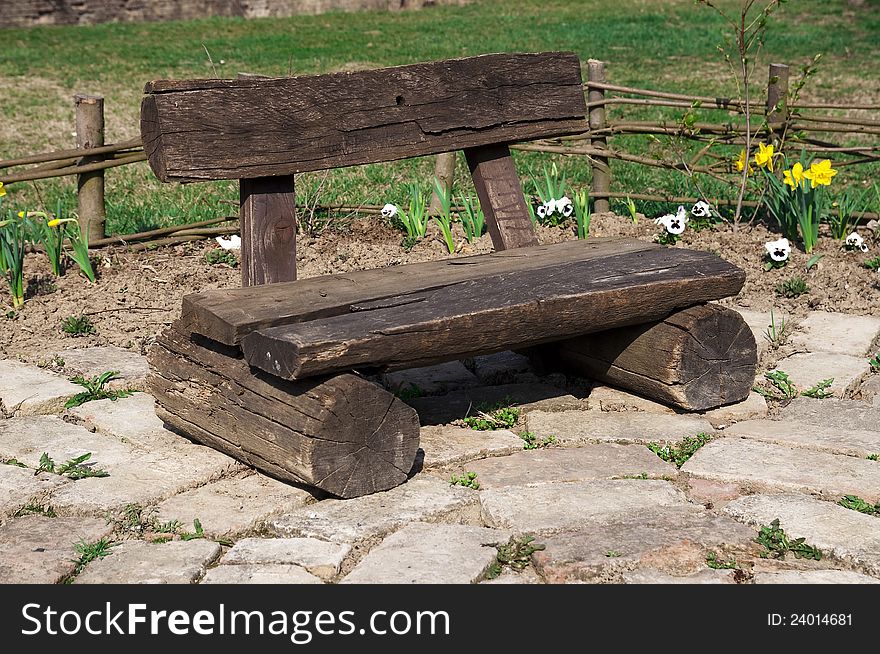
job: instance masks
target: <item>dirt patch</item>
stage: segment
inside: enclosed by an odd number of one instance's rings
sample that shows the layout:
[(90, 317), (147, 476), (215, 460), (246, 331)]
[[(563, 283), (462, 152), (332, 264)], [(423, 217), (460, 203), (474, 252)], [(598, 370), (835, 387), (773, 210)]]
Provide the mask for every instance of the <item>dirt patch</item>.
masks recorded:
[[(58, 279), (51, 277), (44, 255), (27, 254), (26, 271), (30, 296), (22, 310), (12, 313), (10, 294), (4, 284), (0, 291), (0, 356), (37, 363), (50, 360), (53, 353), (67, 349), (109, 344), (144, 352), (157, 333), (179, 316), (182, 296), (205, 289), (239, 286), (241, 271), (226, 264), (209, 265), (204, 254), (218, 246), (211, 240), (134, 253), (120, 247), (99, 250), (98, 282), (92, 286), (74, 268)], [(763, 271), (763, 244), (779, 236), (761, 225), (742, 228), (735, 234), (727, 224), (697, 232), (687, 231), (677, 246), (713, 252), (747, 271), (747, 281), (740, 295), (722, 302), (765, 312), (771, 308), (795, 319), (814, 309), (864, 315), (880, 315), (880, 273), (861, 267), (864, 260), (878, 255), (878, 239), (866, 229), (860, 230), (871, 250), (867, 253), (845, 251), (839, 241), (821, 237), (816, 253), (824, 255), (818, 263), (806, 272), (807, 254), (796, 250), (785, 269)], [(449, 257), (436, 231), (407, 252), (401, 245), (401, 234), (373, 219), (356, 220), (346, 232), (326, 231), (316, 238), (299, 237), (297, 255), (300, 278)], [(591, 236), (628, 236), (650, 241), (659, 230), (652, 220), (642, 217), (637, 224), (613, 214), (595, 214), (591, 226)], [(803, 276), (810, 290), (797, 298), (782, 298), (774, 292), (778, 283), (795, 275)], [(87, 314), (96, 333), (77, 337), (66, 334), (60, 327), (66, 317)], [(576, 238), (570, 228), (538, 228), (541, 243), (559, 242)], [(455, 257), (492, 251), (489, 236), (483, 236), (476, 244), (461, 246)]]

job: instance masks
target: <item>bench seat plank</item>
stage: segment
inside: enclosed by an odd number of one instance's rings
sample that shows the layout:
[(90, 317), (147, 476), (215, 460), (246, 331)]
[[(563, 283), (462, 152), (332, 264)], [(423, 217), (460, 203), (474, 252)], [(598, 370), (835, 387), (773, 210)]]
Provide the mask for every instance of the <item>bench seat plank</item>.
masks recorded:
[(586, 129), (586, 109), (579, 59), (575, 53), (552, 52), (546, 53), (505, 53), (364, 71), (281, 78), (252, 78), (228, 80), (157, 81), (147, 83), (141, 107), (141, 132), (151, 167), (161, 181), (237, 179), (290, 174), (421, 156), (492, 144), (538, 139), (581, 132)]
[(297, 379), (355, 369), (384, 370), (418, 366), (485, 353), (531, 346), (607, 329), (661, 319), (675, 309), (737, 294), (745, 281), (745, 272), (711, 253), (670, 248), (658, 248), (624, 254), (614, 254), (530, 270), (520, 270), (443, 285), (433, 289), (401, 294), (378, 301), (354, 303), (347, 314), (254, 331), (243, 339), (242, 349), (249, 364), (284, 379)]
[(661, 246), (629, 238), (592, 238), (583, 240), (509, 250), (500, 252), (329, 275), (248, 288), (206, 290), (183, 297), (181, 320), (181, 329), (199, 334), (228, 345), (238, 344), (243, 336), (258, 329), (347, 313), (351, 304), (402, 294), (428, 290), (449, 284), (508, 272), (536, 270), (572, 261), (583, 261), (598, 257), (656, 249)]

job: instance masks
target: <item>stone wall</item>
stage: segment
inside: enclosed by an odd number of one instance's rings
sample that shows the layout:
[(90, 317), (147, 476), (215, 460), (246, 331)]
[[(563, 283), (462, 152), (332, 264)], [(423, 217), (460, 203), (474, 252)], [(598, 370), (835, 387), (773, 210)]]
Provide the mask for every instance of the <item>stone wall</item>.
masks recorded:
[(329, 11), (388, 10), (414, 9), (436, 5), (464, 5), (470, 0), (0, 0), (0, 28), (58, 24), (91, 24), (107, 22), (118, 22), (170, 20), (182, 20), (212, 16), (235, 16), (247, 18), (280, 17), (301, 14), (317, 14)]

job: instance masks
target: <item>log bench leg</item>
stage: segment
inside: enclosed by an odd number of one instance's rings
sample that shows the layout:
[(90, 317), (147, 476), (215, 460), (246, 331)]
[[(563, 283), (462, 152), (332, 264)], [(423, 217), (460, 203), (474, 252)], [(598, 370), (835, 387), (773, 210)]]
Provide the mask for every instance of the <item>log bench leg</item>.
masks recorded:
[(227, 454), (281, 480), (313, 486), (344, 499), (389, 489), (405, 481), (414, 463), (419, 443), (419, 422), (417, 412), (377, 384), (351, 373), (294, 382), (285, 381), (262, 372), (252, 372), (238, 350), (196, 335), (182, 334), (173, 326), (160, 334), (148, 355), (151, 371), (147, 385), (155, 398), (157, 415), (169, 426), (195, 440)]
[(744, 400), (748, 395), (754, 383), (757, 360), (757, 349), (753, 333), (738, 312), (713, 304), (704, 304), (677, 311), (660, 321), (600, 332), (532, 348), (525, 352), (539, 367), (559, 369), (616, 386), (654, 400), (686, 410), (701, 411)]

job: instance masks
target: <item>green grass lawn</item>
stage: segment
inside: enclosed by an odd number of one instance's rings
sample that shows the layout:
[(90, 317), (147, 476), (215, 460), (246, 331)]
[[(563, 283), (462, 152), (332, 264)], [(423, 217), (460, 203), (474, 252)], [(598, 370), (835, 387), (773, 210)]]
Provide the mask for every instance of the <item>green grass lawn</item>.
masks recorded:
[[(628, 2), (605, 0), (481, 0), (464, 7), (442, 7), (406, 12), (375, 12), (251, 20), (219, 18), (182, 22), (0, 29), (0, 159), (73, 146), (73, 93), (100, 93), (106, 97), (107, 142), (138, 136), (138, 111), (143, 83), (154, 78), (233, 77), (239, 72), (281, 75), (362, 69), (503, 51), (572, 50), (585, 62), (590, 58), (605, 60), (611, 83), (714, 96), (738, 96), (737, 88), (717, 48), (728, 36), (728, 30), (716, 13), (689, 0), (639, 0)], [(752, 93), (762, 99), (770, 61), (792, 65), (793, 75), (817, 53), (824, 55), (817, 75), (807, 83), (802, 98), (827, 101), (876, 102), (880, 94), (880, 5), (871, 2), (854, 9), (844, 1), (792, 0), (771, 18), (766, 43), (758, 58)], [(160, 184), (143, 163), (107, 172), (108, 229), (113, 232), (127, 232), (235, 213), (236, 182), (180, 186)], [(302, 175), (297, 189), (306, 200), (320, 187), (323, 203), (378, 204), (403, 201), (406, 183), (414, 180), (429, 188), (433, 164), (431, 158)], [(692, 185), (683, 174), (613, 162), (613, 191), (693, 193)], [(59, 197), (69, 210), (76, 208), (73, 178), (11, 185), (5, 207), (26, 208), (53, 207)], [(575, 188), (588, 184), (591, 171), (582, 157), (515, 153), (526, 186), (550, 162), (555, 160)], [(680, 118), (682, 110), (610, 107), (609, 118)], [(621, 137), (611, 144), (638, 153), (653, 153), (669, 145), (642, 137)], [(878, 166), (845, 168), (839, 177), (845, 184), (873, 182)], [(700, 120), (725, 120), (723, 113), (700, 110)], [(470, 185), (460, 165), (456, 182), (465, 193)], [(650, 214), (669, 208), (643, 202), (639, 208)], [(720, 5), (735, 12), (739, 3), (723, 0)], [(709, 180), (705, 190), (718, 193), (723, 189)]]

